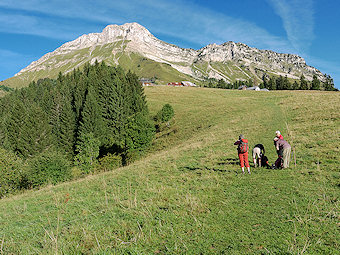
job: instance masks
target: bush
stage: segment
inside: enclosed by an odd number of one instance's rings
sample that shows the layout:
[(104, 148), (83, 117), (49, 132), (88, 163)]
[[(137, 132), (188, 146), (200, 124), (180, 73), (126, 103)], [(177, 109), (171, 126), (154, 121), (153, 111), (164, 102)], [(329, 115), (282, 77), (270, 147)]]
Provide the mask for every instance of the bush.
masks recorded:
[(13, 153), (7, 151), (1, 148), (0, 149), (0, 199), (8, 194), (12, 194), (21, 189), (22, 188), (23, 170), (22, 172), (23, 165), (22, 161)]
[(174, 116), (174, 111), (171, 105), (169, 104), (165, 104), (162, 108), (156, 115), (154, 118), (155, 122), (155, 125), (156, 133), (158, 133), (168, 129), (171, 125), (172, 124), (171, 121)]
[(99, 163), (97, 168), (95, 169), (100, 172), (103, 171), (109, 171), (111, 170), (122, 166), (122, 157), (118, 155), (112, 154), (108, 153), (110, 154), (108, 154), (100, 159), (99, 158)]
[(165, 104), (162, 108), (157, 114), (155, 118), (156, 122), (160, 122), (162, 123), (169, 122), (174, 116), (174, 111), (173, 107), (169, 104)]
[(28, 165), (27, 175), (27, 179), (29, 183), (32, 187), (37, 187), (49, 183), (56, 184), (68, 180), (72, 178), (72, 174), (70, 162), (66, 158), (63, 154), (56, 152), (47, 152), (41, 154), (30, 161)]
[(144, 153), (143, 151), (139, 151), (135, 150), (137, 151), (131, 151), (127, 152), (124, 156), (123, 163), (124, 165), (128, 165), (142, 158), (142, 157)]

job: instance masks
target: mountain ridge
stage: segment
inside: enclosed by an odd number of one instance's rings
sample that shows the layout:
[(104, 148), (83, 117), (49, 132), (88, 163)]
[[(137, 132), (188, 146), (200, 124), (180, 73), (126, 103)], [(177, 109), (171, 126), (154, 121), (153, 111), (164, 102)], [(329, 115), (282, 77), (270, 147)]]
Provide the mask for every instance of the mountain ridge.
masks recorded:
[[(13, 79), (29, 82), (38, 78), (56, 76), (57, 72), (67, 73), (82, 66), (87, 62), (105, 61), (111, 64), (121, 64), (125, 67), (131, 69), (141, 76), (156, 76), (160, 82), (167, 82), (172, 79), (187, 78), (199, 83), (210, 78), (222, 79), (228, 82), (253, 79), (255, 83), (261, 81), (263, 75), (282, 75), (292, 79), (299, 79), (302, 74), (310, 81), (315, 73), (322, 82), (326, 78), (319, 70), (306, 64), (303, 58), (295, 54), (279, 53), (269, 50), (262, 50), (240, 43), (229, 41), (219, 45), (214, 43), (205, 46), (197, 50), (184, 48), (162, 41), (157, 38), (141, 25), (135, 22), (121, 25), (107, 25), (101, 33), (95, 33), (85, 34), (73, 40), (62, 45), (55, 50), (44, 55), (39, 59), (18, 72)], [(154, 65), (155, 70), (146, 72), (146, 66)], [(164, 69), (168, 75), (163, 75)]]

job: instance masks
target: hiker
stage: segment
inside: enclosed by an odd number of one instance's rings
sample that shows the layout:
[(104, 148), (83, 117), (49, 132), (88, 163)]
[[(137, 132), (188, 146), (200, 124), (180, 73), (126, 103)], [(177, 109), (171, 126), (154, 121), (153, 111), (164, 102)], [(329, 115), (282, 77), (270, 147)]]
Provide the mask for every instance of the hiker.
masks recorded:
[(283, 139), (283, 137), (280, 132), (281, 131), (276, 131), (276, 137), (280, 139)]
[(275, 138), (274, 141), (279, 158), (282, 157), (283, 163), (283, 168), (288, 168), (289, 166), (291, 150), (291, 148), (290, 144), (286, 141), (282, 139)]
[(273, 169), (282, 169), (283, 167), (283, 150), (282, 148), (278, 148), (277, 145), (277, 141), (280, 140), (276, 135), (274, 139), (274, 144), (278, 157), (272, 166)]
[(240, 162), (240, 164), (243, 174), (245, 173), (244, 170), (244, 165), (246, 166), (249, 174), (251, 174), (250, 169), (250, 167), (248, 159), (248, 152), (249, 148), (248, 141), (242, 134), (239, 136), (239, 140), (237, 140), (234, 144), (234, 145), (238, 145), (238, 154)]
[(261, 144), (256, 144), (253, 149), (252, 153), (253, 157), (253, 162), (255, 167), (257, 167), (257, 160), (259, 163), (259, 167), (261, 167), (261, 159), (265, 152), (264, 146)]

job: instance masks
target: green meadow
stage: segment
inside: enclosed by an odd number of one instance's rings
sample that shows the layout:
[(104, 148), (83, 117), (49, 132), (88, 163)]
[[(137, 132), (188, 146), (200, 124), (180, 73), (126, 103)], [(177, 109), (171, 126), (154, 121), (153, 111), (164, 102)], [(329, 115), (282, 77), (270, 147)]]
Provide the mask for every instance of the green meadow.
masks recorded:
[[(153, 146), (144, 158), (128, 166), (54, 186), (49, 186), (0, 200), (0, 254), (339, 254), (340, 232), (339, 204), (340, 186), (340, 94), (336, 92), (306, 91), (289, 91), (263, 92), (158, 86), (145, 89), (150, 112), (155, 115), (165, 103), (170, 103), (175, 111), (175, 121), (169, 129), (158, 134)], [(242, 174), (238, 163), (236, 148), (233, 144), (241, 133), (248, 139), (251, 148), (258, 143), (264, 144), (270, 163), (274, 162), (277, 156), (272, 142), (276, 130), (280, 130), (284, 137), (292, 146), (292, 160), (289, 169), (277, 170), (251, 167), (252, 174)]]

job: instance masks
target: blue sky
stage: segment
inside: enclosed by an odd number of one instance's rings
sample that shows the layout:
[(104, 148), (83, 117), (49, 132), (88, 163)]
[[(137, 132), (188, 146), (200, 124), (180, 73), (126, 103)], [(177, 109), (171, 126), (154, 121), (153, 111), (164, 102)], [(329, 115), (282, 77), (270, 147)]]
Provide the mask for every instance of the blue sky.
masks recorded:
[(0, 81), (10, 77), (32, 62), (38, 59), (46, 53), (54, 50), (66, 42), (75, 39), (83, 34), (99, 32), (108, 24), (123, 24), (129, 22), (137, 22), (144, 26), (159, 39), (182, 47), (198, 49), (210, 43), (215, 43), (219, 44), (228, 41), (241, 42), (260, 49), (268, 49), (283, 53), (291, 53), (298, 54), (306, 60), (307, 64), (311, 65), (332, 76), (336, 87), (340, 89), (340, 35), (339, 31), (340, 21), (337, 17), (340, 7), (340, 1), (326, 0), (191, 0), (98, 0), (94, 1), (76, 0), (0, 0)]

